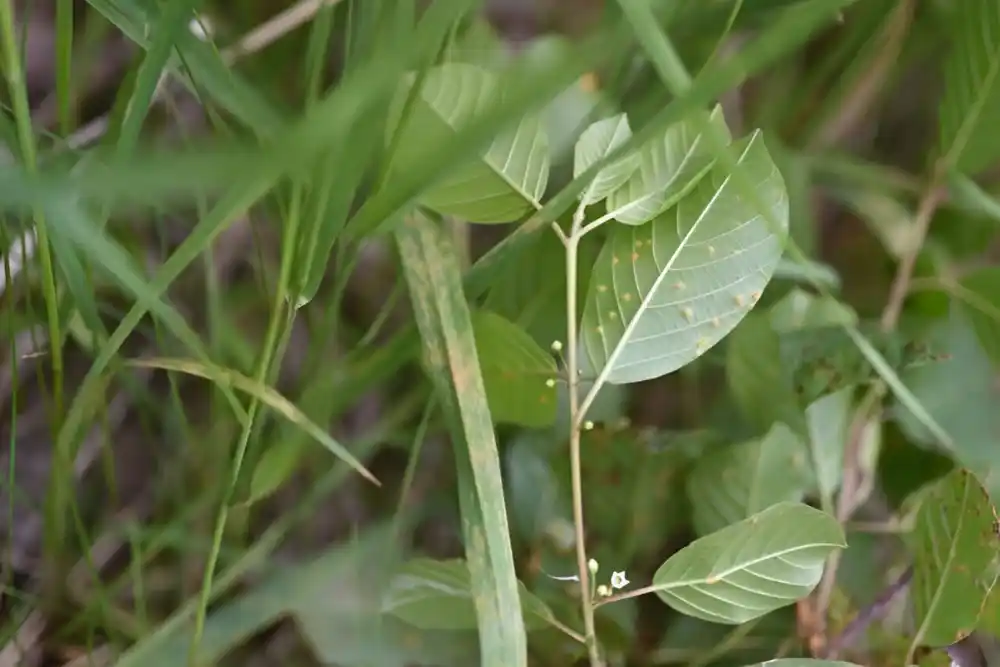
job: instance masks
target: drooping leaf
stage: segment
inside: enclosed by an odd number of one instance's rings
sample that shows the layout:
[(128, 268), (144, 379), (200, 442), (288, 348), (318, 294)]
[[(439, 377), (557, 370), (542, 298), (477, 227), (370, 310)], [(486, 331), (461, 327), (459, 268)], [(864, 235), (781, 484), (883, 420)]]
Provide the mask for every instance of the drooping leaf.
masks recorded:
[(715, 166), (679, 204), (647, 225), (616, 227), (603, 248), (594, 267), (581, 326), (584, 352), (581, 365), (603, 374), (611, 384), (626, 384), (663, 376), (693, 361), (729, 333), (753, 306), (767, 284), (781, 255), (788, 219), (788, 202), (782, 179), (769, 156), (759, 131), (739, 146), (739, 164), (783, 228), (773, 231), (750, 203), (744, 200), (723, 170)]
[(715, 623), (734, 624), (743, 623), (790, 604), (808, 595), (820, 581), (826, 559), (833, 550), (846, 547), (843, 530), (834, 517), (803, 504), (783, 502), (774, 505), (744, 520), (697, 540), (673, 555), (655, 573), (653, 579), (656, 594), (670, 606), (681, 613)]
[[(629, 178), (607, 197), (607, 216), (618, 221), (632, 225), (641, 225), (652, 220), (673, 206), (707, 174), (714, 160), (709, 141), (702, 138), (697, 121), (689, 119), (666, 128), (663, 133), (644, 145), (637, 153), (637, 166)], [(728, 143), (731, 139), (720, 105), (716, 106), (710, 116), (710, 128)]]
[(466, 554), (479, 636), (482, 665), (492, 667), (525, 667), (527, 663), (527, 642), (519, 598), (495, 434), (477, 359), (470, 315), (462, 287), (460, 267), (451, 239), (441, 227), (416, 214), (397, 229), (395, 235), (423, 347), (425, 366), (447, 421), (453, 445)]
[[(540, 119), (529, 113), (514, 127), (501, 133), (475, 160), (459, 165), (420, 198), (422, 204), (442, 214), (453, 215), (470, 222), (499, 223), (515, 221), (527, 213), (541, 208), (541, 199), (548, 183), (550, 160), (547, 138)], [(503, 98), (496, 77), (485, 69), (472, 64), (448, 63), (434, 68), (427, 73), (417, 99), (410, 109), (409, 116), (399, 129), (396, 163), (413, 165), (414, 156), (436, 142), (440, 143)], [(407, 78), (396, 97), (389, 125), (390, 132), (396, 130), (409, 91), (416, 78)]]
[[(613, 117), (594, 122), (582, 134), (576, 144), (574, 156), (574, 178), (578, 178), (599, 160), (604, 159), (631, 137), (631, 130), (625, 113)], [(581, 202), (587, 205), (601, 201), (621, 186), (628, 180), (639, 165), (638, 154), (632, 153), (600, 170), (580, 196)]]
[(835, 493), (842, 483), (843, 471), (844, 449), (848, 440), (852, 415), (854, 386), (846, 386), (811, 403), (806, 410), (806, 420), (808, 428), (808, 442), (811, 460), (820, 496), (827, 502), (831, 502)]
[[(1000, 451), (996, 446), (1000, 433), (1000, 412), (996, 408), (1000, 394), (993, 369), (971, 326), (958, 307), (954, 306), (948, 318), (938, 323), (928, 334), (930, 345), (947, 357), (935, 363), (919, 365), (901, 373), (901, 378), (925, 410), (950, 437), (954, 450), (950, 453), (969, 468), (1000, 465)], [(892, 413), (906, 434), (915, 441), (933, 446), (937, 440), (909, 409), (897, 404), (892, 407)]]
[(945, 90), (940, 109), (940, 159), (945, 166), (972, 175), (987, 167), (1000, 156), (1000, 135), (994, 131), (994, 121), (1000, 114), (1000, 6), (994, 0), (971, 0), (955, 4), (949, 28), (952, 45), (952, 51), (945, 60), (944, 71)]
[(481, 309), (472, 314), (472, 324), (486, 393), (493, 421), (517, 424), (528, 427), (541, 428), (549, 425), (555, 420), (557, 407), (555, 385), (548, 387), (547, 382), (554, 379), (558, 371), (554, 358), (541, 349), (535, 341), (519, 327), (501, 316)]
[(994, 515), (988, 494), (968, 470), (957, 469), (935, 483), (922, 494), (911, 538), (914, 561), (912, 597), (918, 636), (922, 644), (933, 646), (947, 646), (963, 638), (975, 629), (984, 601), (995, 584), (997, 572), (994, 560), (1000, 543), (994, 531)]
[(792, 376), (784, 361), (781, 351), (781, 339), (766, 314), (751, 313), (736, 327), (726, 345), (726, 374), (730, 392), (744, 417), (761, 434), (767, 433), (773, 423), (782, 422), (804, 437), (806, 432), (803, 408), (800, 404)]
[[(468, 567), (464, 560), (437, 560), (421, 558), (408, 561), (393, 578), (382, 602), (382, 610), (418, 628), (429, 630), (458, 630), (475, 628), (477, 623)], [(532, 630), (547, 626), (552, 618), (552, 613), (544, 603), (519, 583), (519, 589), (525, 626)]]
[(778, 423), (763, 438), (728, 447), (701, 458), (692, 470), (687, 480), (687, 492), (692, 505), (694, 527), (699, 535), (706, 535), (747, 518), (759, 511), (783, 501), (801, 501), (810, 482), (805, 451), (799, 438), (785, 425)]
[(537, 433), (528, 432), (520, 435), (507, 449), (504, 459), (504, 465), (507, 499), (512, 525), (523, 540), (533, 544), (541, 538), (553, 523), (572, 516), (568, 501), (569, 496), (564, 494), (552, 467), (545, 455), (546, 440)]

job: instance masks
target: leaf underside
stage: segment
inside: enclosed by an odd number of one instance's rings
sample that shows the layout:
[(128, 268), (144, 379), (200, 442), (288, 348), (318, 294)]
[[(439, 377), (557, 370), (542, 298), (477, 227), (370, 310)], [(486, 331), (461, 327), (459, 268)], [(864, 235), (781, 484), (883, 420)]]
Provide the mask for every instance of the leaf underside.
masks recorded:
[(645, 226), (617, 226), (612, 232), (595, 263), (582, 320), (583, 374), (599, 374), (610, 363), (606, 381), (613, 384), (633, 383), (666, 375), (694, 360), (726, 336), (753, 306), (770, 279), (781, 256), (788, 220), (788, 200), (783, 179), (770, 157), (758, 131), (742, 144), (739, 165), (782, 228), (773, 231), (750, 203), (741, 198), (727, 173), (716, 165), (679, 204)]
[(675, 554), (658, 569), (653, 578), (657, 595), (678, 612), (714, 623), (731, 624), (745, 623), (807, 596), (820, 581), (826, 559), (833, 550), (846, 547), (842, 528), (832, 516), (803, 504), (782, 501), (744, 520), (697, 540)]

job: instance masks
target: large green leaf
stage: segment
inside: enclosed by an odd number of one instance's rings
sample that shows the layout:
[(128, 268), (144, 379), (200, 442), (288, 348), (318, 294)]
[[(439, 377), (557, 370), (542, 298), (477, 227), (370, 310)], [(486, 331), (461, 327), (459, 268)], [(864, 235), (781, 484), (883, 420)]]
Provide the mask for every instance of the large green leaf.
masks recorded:
[(411, 215), (395, 234), (423, 347), (424, 363), (452, 435), (465, 546), (480, 640), (481, 664), (487, 667), (524, 667), (527, 663), (527, 642), (520, 606), (495, 435), (477, 357), (469, 310), (462, 288), (458, 259), (449, 234), (440, 226), (422, 216)]
[[(437, 560), (421, 558), (408, 561), (394, 577), (383, 600), (382, 610), (418, 628), (429, 630), (458, 630), (475, 628), (477, 623), (468, 565), (462, 560)], [(551, 612), (545, 604), (519, 583), (519, 590), (525, 624), (528, 629), (536, 629), (547, 626), (553, 617)]]
[(730, 332), (756, 302), (771, 277), (780, 258), (788, 222), (788, 201), (783, 181), (769, 155), (760, 132), (756, 132), (738, 148), (740, 166), (783, 227), (773, 231), (750, 203), (740, 197), (727, 172), (716, 166), (677, 205), (647, 225), (615, 227), (599, 255), (592, 274), (582, 322), (583, 366), (604, 375), (607, 382), (620, 385), (667, 375), (697, 358)]
[(820, 496), (825, 502), (832, 503), (833, 496), (842, 483), (843, 475), (844, 448), (849, 439), (853, 405), (854, 386), (846, 386), (811, 403), (806, 410), (806, 420), (808, 428), (808, 442), (811, 460)]
[(706, 535), (746, 518), (757, 512), (782, 501), (801, 501), (810, 482), (805, 452), (800, 439), (786, 426), (780, 423), (775, 425), (765, 437), (725, 448), (700, 458), (688, 477), (687, 490), (692, 506), (694, 527), (699, 535)]
[[(976, 469), (983, 465), (994, 467), (1000, 466), (1000, 452), (996, 445), (1000, 432), (1000, 412), (996, 408), (1000, 394), (989, 358), (980, 344), (972, 327), (958, 307), (954, 305), (949, 317), (937, 324), (928, 336), (931, 345), (948, 357), (936, 363), (926, 364), (907, 369), (900, 377), (926, 411), (949, 436), (954, 448), (952, 452), (965, 466)], [(911, 439), (931, 445), (938, 441), (911, 411), (898, 404), (893, 406), (893, 412), (898, 422)]]
[(940, 147), (943, 163), (964, 173), (973, 174), (987, 167), (1000, 156), (1000, 135), (995, 130), (995, 120), (1000, 114), (1000, 5), (994, 0), (964, 0), (954, 4), (951, 27), (952, 51), (945, 61), (944, 70), (945, 91), (940, 110)]
[[(422, 195), (420, 202), (431, 209), (472, 222), (487, 223), (510, 222), (541, 208), (541, 199), (548, 183), (550, 160), (547, 136), (537, 115), (526, 114), (516, 126), (502, 132), (476, 159), (459, 165)], [(406, 120), (400, 125), (400, 117), (415, 77), (408, 76), (397, 94), (389, 124), (390, 134), (400, 129), (394, 164), (413, 165), (416, 157), (429, 146), (442, 142), (501, 100), (503, 94), (494, 75), (483, 68), (470, 64), (450, 63), (433, 68), (427, 73), (419, 94)]]
[[(610, 155), (631, 137), (631, 131), (626, 114), (622, 113), (616, 116), (594, 122), (581, 135), (575, 146), (574, 159), (574, 178), (578, 178), (599, 161)], [(624, 184), (639, 166), (638, 153), (629, 153), (623, 158), (612, 163), (600, 170), (579, 197), (586, 206), (602, 200)]]
[[(637, 155), (638, 164), (631, 176), (607, 197), (607, 217), (632, 225), (641, 225), (653, 219), (673, 206), (707, 174), (714, 160), (709, 142), (703, 138), (695, 119), (688, 119), (669, 127), (661, 134), (641, 147)], [(730, 136), (720, 105), (710, 115), (712, 129), (729, 142)]]
[(790, 604), (808, 595), (820, 581), (826, 559), (833, 550), (847, 547), (842, 528), (832, 516), (803, 504), (782, 501), (744, 520), (697, 540), (675, 554), (656, 571), (653, 578), (655, 593), (670, 606), (681, 613), (712, 622), (728, 624), (743, 623)]
[(912, 596), (918, 638), (923, 645), (947, 646), (966, 636), (975, 629), (984, 602), (994, 585), (997, 573), (994, 562), (999, 542), (994, 531), (994, 517), (989, 497), (972, 473), (963, 469), (957, 469), (935, 483), (922, 494), (911, 539), (914, 556), (914, 576), (912, 584)]
[(477, 311), (471, 316), (478, 355), (490, 411), (495, 422), (507, 422), (529, 427), (541, 428), (549, 425), (555, 420), (557, 407), (556, 388), (547, 384), (557, 376), (558, 370), (553, 356), (547, 353), (521, 328), (497, 314), (487, 311)]

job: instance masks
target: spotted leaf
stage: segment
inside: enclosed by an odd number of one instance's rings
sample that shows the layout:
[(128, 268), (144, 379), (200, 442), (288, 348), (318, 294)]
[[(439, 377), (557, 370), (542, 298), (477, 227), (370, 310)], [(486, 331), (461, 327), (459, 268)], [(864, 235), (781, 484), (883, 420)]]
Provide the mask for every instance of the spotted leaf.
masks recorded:
[(772, 229), (767, 219), (742, 194), (725, 169), (717, 165), (677, 205), (645, 226), (615, 226), (594, 265), (582, 321), (582, 366), (585, 374), (603, 374), (607, 382), (614, 384), (633, 383), (666, 375), (693, 361), (729, 333), (756, 302), (779, 262), (788, 225), (788, 198), (782, 176), (774, 164), (759, 131), (734, 147), (742, 172), (781, 229)]
[(911, 539), (914, 553), (914, 576), (912, 584), (912, 595), (915, 618), (921, 643), (939, 647), (951, 645), (971, 633), (976, 627), (983, 604), (995, 584), (997, 572), (994, 564), (998, 543), (994, 530), (994, 516), (989, 497), (973, 474), (963, 469), (956, 469), (936, 482), (922, 494)]

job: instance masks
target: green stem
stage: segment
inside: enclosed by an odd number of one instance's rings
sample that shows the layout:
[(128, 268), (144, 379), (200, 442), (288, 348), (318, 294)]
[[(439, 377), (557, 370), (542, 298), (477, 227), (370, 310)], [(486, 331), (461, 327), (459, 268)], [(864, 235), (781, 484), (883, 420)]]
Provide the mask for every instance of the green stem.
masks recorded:
[(567, 319), (567, 378), (570, 413), (570, 446), (572, 498), (577, 564), (584, 630), (584, 639), (588, 649), (591, 667), (603, 667), (595, 629), (593, 598), (591, 593), (590, 574), (586, 550), (581, 467), (581, 426), (583, 418), (580, 407), (578, 360), (577, 303), (577, 273), (579, 244), (582, 237), (583, 207), (581, 206), (574, 217), (571, 233), (566, 239)]
[[(0, 1), (0, 40), (3, 44), (2, 49), (3, 64), (13, 107), (22, 159), (26, 170), (30, 175), (36, 171), (37, 161), (30, 110), (15, 30), (13, 0)], [(58, 307), (58, 298), (47, 227), (44, 216), (40, 211), (36, 211), (35, 216), (37, 239), (37, 249), (42, 271), (42, 283), (48, 324), (53, 375), (54, 408), (52, 422), (53, 433), (58, 433), (61, 424), (63, 397), (63, 362)]]

